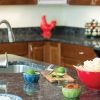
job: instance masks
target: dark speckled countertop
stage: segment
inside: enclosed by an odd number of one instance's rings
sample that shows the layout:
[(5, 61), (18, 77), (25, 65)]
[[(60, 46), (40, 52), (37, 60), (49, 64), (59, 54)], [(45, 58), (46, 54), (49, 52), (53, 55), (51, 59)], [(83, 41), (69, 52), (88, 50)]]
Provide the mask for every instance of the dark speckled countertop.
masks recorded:
[[(7, 84), (7, 93), (17, 95), (23, 98), (23, 100), (68, 100), (70, 99), (64, 99), (64, 97), (61, 90), (61, 87), (56, 86), (58, 85), (52, 84), (49, 82), (41, 75), (40, 79), (38, 84), (34, 84), (34, 86), (32, 87), (30, 87), (31, 90), (33, 87), (34, 92), (33, 90), (32, 95), (27, 95), (25, 91), (26, 89), (26, 92), (28, 88), (29, 90), (29, 86), (27, 88), (27, 85), (25, 85), (23, 80), (22, 73), (0, 73), (0, 80), (5, 80), (5, 81)], [(75, 70), (71, 69), (69, 69), (68, 72), (71, 76), (77, 80), (76, 83), (77, 81), (80, 85), (81, 84), (78, 78)], [(86, 88), (85, 89), (83, 84), (81, 85), (82, 87), (82, 95), (87, 91)], [(79, 99), (82, 100), (88, 100), (87, 97), (84, 96), (85, 99)], [(72, 99), (71, 100), (80, 100), (78, 99), (74, 99), (76, 98)], [(98, 98), (97, 100), (99, 100)]]
[[(20, 72), (15, 73), (10, 71), (9, 73), (4, 72), (0, 73), (0, 93), (5, 93), (1, 91), (3, 90), (1, 89), (5, 89), (5, 92), (9, 94), (12, 94), (17, 95), (21, 97), (22, 97), (23, 100), (98, 100), (100, 99), (100, 91), (98, 92), (88, 90), (84, 85), (85, 84), (82, 84), (78, 77), (77, 73), (75, 69), (70, 67), (67, 67), (67, 73), (72, 76), (75, 80), (75, 82), (80, 84), (82, 88), (82, 92), (80, 96), (80, 98), (66, 99), (64, 97), (62, 93), (61, 86), (60, 84), (60, 88), (57, 83), (51, 83), (44, 78), (40, 73), (40, 77), (39, 82), (38, 84), (31, 84), (33, 85), (25, 84), (25, 83), (23, 79), (23, 72), (24, 71)], [(17, 65), (22, 64), (28, 65), (27, 64), (31, 65), (29, 66), (28, 67), (31, 68), (35, 69), (35, 68), (41, 71), (42, 71), (46, 70), (43, 68), (47, 68), (50, 64), (34, 60), (31, 60), (27, 58), (17, 56), (13, 55), (9, 55), (9, 61), (8, 65), (10, 68), (12, 64), (19, 64)], [(2, 81), (4, 82), (6, 83), (2, 83)], [(55, 67), (58, 65), (53, 66)], [(25, 70), (25, 66), (24, 65), (24, 68)], [(17, 67), (19, 67), (18, 65)], [(26, 68), (27, 69), (27, 66)], [(94, 98), (95, 96), (95, 99)]]
[[(66, 43), (76, 44), (80, 44), (81, 45), (93, 47), (96, 50), (100, 50), (100, 38), (88, 38), (84, 35), (85, 29), (83, 28), (74, 27), (62, 26), (56, 26), (56, 28), (52, 30), (52, 38), (48, 40), (53, 41), (58, 41)], [(38, 27), (28, 27), (24, 28), (13, 28), (13, 30), (15, 37), (15, 42), (19, 42), (32, 41), (41, 41), (45, 40), (42, 36), (42, 34), (41, 36), (42, 30)], [(0, 29), (0, 40), (1, 44), (3, 42), (8, 42), (7, 34), (7, 30), (5, 29)]]
[[(65, 99), (64, 97), (61, 90), (61, 87), (58, 87), (57, 83), (56, 86), (53, 82), (52, 84), (50, 83), (41, 75), (40, 79), (38, 84), (34, 84), (34, 86), (32, 87), (30, 87), (25, 84), (24, 83), (22, 75), (22, 73), (8, 73), (10, 74), (4, 73), (0, 73), (0, 80), (5, 80), (5, 81), (7, 84), (7, 93), (17, 95), (21, 97), (22, 97), (23, 100), (98, 100), (100, 99), (100, 95), (96, 93), (97, 94), (90, 95), (94, 92), (87, 89), (86, 88), (79, 80), (77, 76), (76, 71), (72, 69), (69, 69), (68, 71), (71, 76), (77, 80), (76, 82), (80, 84), (82, 87), (82, 92), (80, 98), (75, 98), (67, 99), (69, 98)], [(27, 93), (25, 92), (27, 89), (31, 91), (32, 88), (33, 90), (32, 95), (27, 95)], [(96, 99), (93, 98), (96, 96)]]

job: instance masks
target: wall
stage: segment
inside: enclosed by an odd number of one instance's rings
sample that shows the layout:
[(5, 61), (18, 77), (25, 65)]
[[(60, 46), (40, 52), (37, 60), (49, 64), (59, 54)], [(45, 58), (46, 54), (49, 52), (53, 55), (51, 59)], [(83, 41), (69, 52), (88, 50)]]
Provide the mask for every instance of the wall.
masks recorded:
[[(62, 21), (63, 7), (59, 6), (44, 6), (46, 7), (42, 6), (32, 6), (34, 5), (27, 6), (23, 5), (25, 6), (0, 6), (0, 20), (5, 19), (7, 19), (10, 23), (12, 27), (27, 27), (36, 26), (40, 26), (41, 18), (44, 14), (45, 15), (47, 16), (47, 20), (48, 22), (52, 20), (56, 19), (58, 23), (58, 25), (62, 25)], [(1, 27), (5, 27), (3, 24)]]
[(85, 23), (88, 22), (89, 22), (93, 19), (95, 19), (95, 20), (100, 22), (100, 6), (67, 6), (65, 7), (64, 5), (63, 10), (63, 25), (72, 26), (80, 27), (84, 27)]
[[(72, 6), (66, 5), (68, 6), (62, 5), (64, 6), (59, 5), (53, 6), (45, 6), (41, 5), (43, 6), (30, 5), (26, 6), (27, 5), (19, 6), (13, 6), (7, 5), (9, 6), (0, 6), (0, 20), (7, 19), (10, 23), (12, 27), (29, 27), (40, 26), (41, 18), (44, 15), (48, 16), (47, 17), (47, 21), (50, 22), (50, 21), (55, 19), (57, 20), (57, 24), (58, 26), (61, 25), (71, 26), (78, 27), (84, 27), (86, 21), (87, 22), (91, 21), (91, 19), (95, 19), (99, 21), (100, 21), (100, 8), (99, 6), (95, 7), (97, 6)], [(4, 24), (0, 26), (1, 27), (5, 27)]]

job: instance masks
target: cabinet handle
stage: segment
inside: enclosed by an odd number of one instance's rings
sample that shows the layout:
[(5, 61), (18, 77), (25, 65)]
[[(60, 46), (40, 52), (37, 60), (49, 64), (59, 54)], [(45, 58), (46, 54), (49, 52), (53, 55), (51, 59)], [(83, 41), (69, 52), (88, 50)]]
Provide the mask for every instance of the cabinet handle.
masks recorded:
[(81, 51), (80, 50), (79, 55), (81, 55), (85, 54), (85, 53)]
[(30, 51), (33, 51), (33, 48), (31, 44), (30, 47)]

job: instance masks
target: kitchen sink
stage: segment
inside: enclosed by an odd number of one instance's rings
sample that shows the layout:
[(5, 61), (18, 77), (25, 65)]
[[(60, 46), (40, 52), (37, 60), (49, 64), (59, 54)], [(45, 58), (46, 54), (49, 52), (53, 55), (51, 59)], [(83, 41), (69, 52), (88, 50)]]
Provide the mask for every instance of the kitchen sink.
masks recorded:
[[(1, 66), (0, 64), (0, 73), (21, 73), (26, 71), (26, 70), (31, 68), (32, 69), (39, 71), (45, 70), (45, 69), (48, 65), (49, 64), (44, 64), (44, 63), (39, 61), (33, 60), (23, 57), (15, 55), (9, 54), (7, 54), (8, 57), (7, 64), (6, 66)], [(3, 60), (5, 55), (0, 55), (0, 61), (2, 61), (2, 58)]]
[(0, 67), (0, 73), (20, 73), (24, 72), (28, 69), (33, 69), (39, 71), (45, 70), (45, 66), (43, 66), (43, 65), (29, 62), (18, 61), (20, 62), (15, 61), (13, 62), (8, 62), (8, 66), (4, 66)]

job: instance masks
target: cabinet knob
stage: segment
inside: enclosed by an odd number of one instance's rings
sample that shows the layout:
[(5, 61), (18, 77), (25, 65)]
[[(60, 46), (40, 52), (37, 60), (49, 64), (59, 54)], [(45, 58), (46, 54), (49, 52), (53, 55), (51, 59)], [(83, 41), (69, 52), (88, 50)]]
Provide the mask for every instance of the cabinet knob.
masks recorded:
[(85, 53), (81, 51), (80, 50), (79, 55), (81, 55), (85, 54)]

